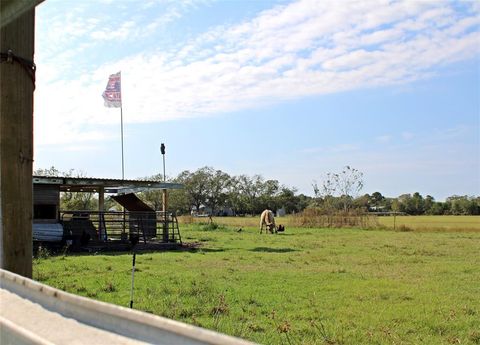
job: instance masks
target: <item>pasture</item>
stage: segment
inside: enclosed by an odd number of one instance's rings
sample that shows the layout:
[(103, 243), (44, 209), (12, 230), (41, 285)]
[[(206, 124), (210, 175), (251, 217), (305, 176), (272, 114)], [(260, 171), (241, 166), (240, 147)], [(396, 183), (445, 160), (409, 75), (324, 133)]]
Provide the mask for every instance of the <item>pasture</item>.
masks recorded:
[[(258, 220), (252, 227), (244, 226), (241, 232), (235, 231), (242, 223), (216, 228), (202, 224), (182, 225), (183, 242), (196, 243), (196, 248), (183, 251), (144, 253), (137, 255), (137, 272), (135, 278), (135, 308), (265, 344), (480, 344), (480, 232), (398, 232), (383, 230), (334, 229), (304, 229), (287, 227), (286, 233), (275, 235), (258, 235)], [(129, 304), (131, 264), (132, 255), (125, 253), (109, 253), (93, 255), (44, 256), (35, 260), (33, 278), (69, 292), (125, 306)]]
[[(376, 228), (389, 229), (393, 229), (394, 225), (394, 217), (396, 222), (396, 228), (409, 231), (436, 232), (440, 231), (461, 232), (480, 232), (480, 216), (444, 216), (439, 216), (382, 216), (378, 217), (372, 216), (372, 223), (377, 225)], [(240, 227), (244, 226), (255, 227), (259, 227), (259, 217), (217, 217), (213, 218), (215, 223), (232, 227)], [(295, 219), (293, 216), (277, 217), (276, 220), (277, 224), (283, 224), (289, 227), (295, 226)], [(206, 222), (208, 218), (179, 217), (180, 221), (188, 223), (193, 223)]]
[[(396, 216), (396, 227), (402, 227), (403, 226), (414, 231), (480, 231), (480, 216)], [(388, 216), (386, 217), (377, 217), (378, 223), (393, 230), (394, 216)]]

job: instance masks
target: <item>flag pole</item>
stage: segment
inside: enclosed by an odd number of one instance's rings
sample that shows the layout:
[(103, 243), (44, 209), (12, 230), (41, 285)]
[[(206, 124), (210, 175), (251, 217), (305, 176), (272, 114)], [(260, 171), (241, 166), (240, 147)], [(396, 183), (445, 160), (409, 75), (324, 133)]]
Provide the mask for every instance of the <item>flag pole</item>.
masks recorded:
[[(123, 122), (123, 100), (121, 96), (121, 80), (120, 78), (120, 97), (121, 97), (120, 104), (121, 127), (121, 150), (122, 170), (122, 182), (123, 182), (125, 178), (124, 170), (124, 143)], [(123, 211), (123, 217), (122, 234), (125, 234), (126, 230), (126, 211), (125, 207), (122, 207)], [(133, 290), (133, 271), (132, 273), (132, 292)], [(135, 257), (134, 255), (134, 259), (135, 261)], [(132, 297), (133, 299), (133, 294)]]
[(121, 121), (121, 150), (122, 168), (122, 179), (123, 181), (125, 177), (124, 174), (124, 142), (123, 137), (124, 139), (123, 128), (123, 108), (121, 105), (120, 109)]

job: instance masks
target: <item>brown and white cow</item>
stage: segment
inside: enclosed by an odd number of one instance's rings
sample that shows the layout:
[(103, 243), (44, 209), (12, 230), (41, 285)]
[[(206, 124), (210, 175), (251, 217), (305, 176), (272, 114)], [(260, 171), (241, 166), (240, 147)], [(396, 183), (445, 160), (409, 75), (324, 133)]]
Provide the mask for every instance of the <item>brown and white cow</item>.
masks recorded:
[(260, 219), (260, 234), (262, 233), (264, 225), (265, 225), (266, 230), (266, 234), (268, 229), (272, 234), (277, 232), (273, 211), (267, 209), (262, 212)]

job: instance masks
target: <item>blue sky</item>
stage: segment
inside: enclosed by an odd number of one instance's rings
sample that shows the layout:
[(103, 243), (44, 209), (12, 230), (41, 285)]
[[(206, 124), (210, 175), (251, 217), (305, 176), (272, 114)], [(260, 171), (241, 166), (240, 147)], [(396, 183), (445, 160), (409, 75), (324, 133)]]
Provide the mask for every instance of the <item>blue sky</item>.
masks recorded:
[(174, 176), (184, 170), (193, 170), (208, 165), (231, 174), (260, 174), (311, 195), (313, 181), (321, 182), (326, 173), (339, 171), (347, 164), (364, 172), (365, 184), (363, 192), (379, 191), (388, 196), (417, 192), (433, 195), (438, 201), (454, 194), (480, 195), (480, 7), (477, 2), (410, 1), (195, 1), (64, 1), (48, 0), (37, 7), (35, 60), (37, 65), (37, 85), (35, 93), (35, 168), (56, 167), (60, 170), (76, 169), (97, 177), (121, 177), (119, 109), (105, 108), (101, 96), (110, 74), (122, 71), (123, 112), (124, 117), (126, 178), (146, 177), (160, 172), (162, 163), (159, 147), (163, 141), (167, 147), (167, 175)]

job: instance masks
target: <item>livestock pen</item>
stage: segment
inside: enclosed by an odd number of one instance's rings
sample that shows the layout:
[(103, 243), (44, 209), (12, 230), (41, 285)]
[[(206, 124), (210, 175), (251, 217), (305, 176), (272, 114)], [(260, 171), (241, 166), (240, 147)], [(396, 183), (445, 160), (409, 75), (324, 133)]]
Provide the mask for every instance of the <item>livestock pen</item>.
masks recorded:
[[(128, 246), (139, 242), (144, 246), (151, 248), (156, 245), (162, 246), (181, 243), (181, 238), (177, 218), (166, 211), (156, 211), (139, 199), (135, 194), (142, 191), (158, 189), (165, 190), (183, 188), (180, 184), (151, 181), (89, 178), (54, 177), (44, 176), (33, 176), (33, 215), (33, 238), (35, 242), (73, 245), (73, 248), (88, 247), (96, 249), (128, 249)], [(60, 206), (60, 193), (90, 193), (98, 195), (98, 211), (86, 210), (62, 210)], [(124, 209), (121, 211), (105, 211), (105, 197), (106, 193)]]

